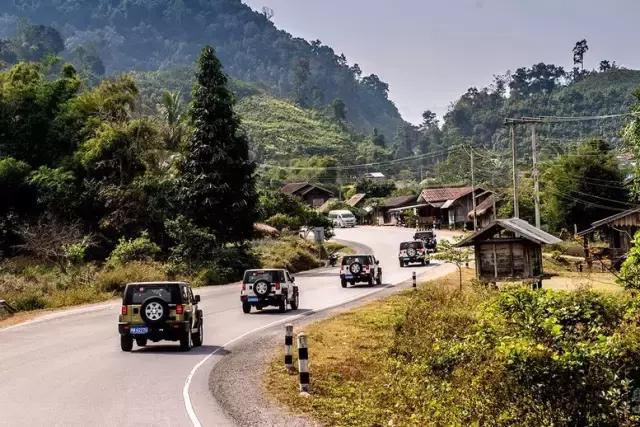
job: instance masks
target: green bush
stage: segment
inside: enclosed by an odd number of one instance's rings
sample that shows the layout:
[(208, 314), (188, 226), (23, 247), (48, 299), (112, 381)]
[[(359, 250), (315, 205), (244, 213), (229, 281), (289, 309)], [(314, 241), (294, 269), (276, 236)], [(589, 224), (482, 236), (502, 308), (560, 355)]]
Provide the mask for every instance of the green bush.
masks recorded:
[(319, 247), (313, 242), (295, 236), (276, 240), (263, 240), (255, 249), (256, 255), (260, 261), (260, 265), (265, 268), (285, 268), (292, 272), (307, 270), (321, 266), (320, 253)]
[(299, 218), (295, 218), (288, 215), (281, 213), (279, 213), (272, 216), (266, 220), (267, 224), (281, 231), (284, 229), (297, 230), (301, 226), (301, 222)]
[(118, 245), (113, 250), (107, 260), (107, 264), (111, 266), (120, 265), (132, 261), (152, 261), (157, 254), (160, 253), (160, 248), (158, 245), (151, 241), (147, 232), (143, 232), (140, 236), (134, 239), (130, 239), (120, 238)]
[(125, 285), (130, 282), (134, 282), (160, 280), (166, 280), (166, 271), (162, 265), (157, 263), (142, 262), (138, 261), (134, 261), (129, 263), (117, 266), (116, 267), (104, 270), (97, 275), (96, 280), (97, 286), (101, 291), (115, 294), (123, 291)]

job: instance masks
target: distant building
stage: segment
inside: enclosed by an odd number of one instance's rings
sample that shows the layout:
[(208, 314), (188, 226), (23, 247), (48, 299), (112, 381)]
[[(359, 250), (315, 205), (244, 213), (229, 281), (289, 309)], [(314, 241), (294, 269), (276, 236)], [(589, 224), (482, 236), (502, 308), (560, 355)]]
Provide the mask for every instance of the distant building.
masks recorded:
[(592, 223), (590, 228), (579, 233), (577, 235), (585, 237), (585, 248), (587, 243), (586, 238), (596, 232), (599, 232), (603, 240), (607, 241), (609, 246), (607, 254), (613, 263), (617, 264), (620, 260), (631, 248), (633, 236), (640, 228), (640, 207), (636, 207), (616, 214)]
[(475, 190), (471, 187), (442, 187), (424, 189), (414, 203), (409, 205), (391, 209), (391, 213), (412, 209), (418, 217), (419, 228), (446, 225), (452, 227), (469, 225), (473, 223), (473, 196), (475, 192), (476, 204), (476, 214), (478, 218), (478, 226), (487, 225), (493, 218), (494, 204), (492, 198), (493, 193), (477, 186)]
[(361, 204), (364, 200), (367, 194), (363, 193), (358, 193), (353, 196), (348, 200), (344, 203), (352, 207), (356, 207)]
[(398, 224), (401, 211), (408, 208), (408, 207), (416, 204), (416, 195), (411, 195), (409, 196), (402, 196), (387, 198), (382, 203), (375, 207), (373, 212), (375, 220), (373, 221), (379, 225), (394, 225)]
[(290, 183), (283, 186), (280, 191), (285, 194), (297, 197), (303, 200), (305, 203), (314, 208), (318, 208), (324, 204), (330, 199), (334, 197), (334, 193), (317, 185), (311, 184), (308, 182), (298, 182), (296, 183)]

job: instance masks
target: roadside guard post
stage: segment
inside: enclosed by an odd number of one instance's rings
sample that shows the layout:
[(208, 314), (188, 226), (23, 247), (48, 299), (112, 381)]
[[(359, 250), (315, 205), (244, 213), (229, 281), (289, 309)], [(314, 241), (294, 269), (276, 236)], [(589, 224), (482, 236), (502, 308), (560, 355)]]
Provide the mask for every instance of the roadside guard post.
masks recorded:
[(308, 362), (308, 355), (307, 338), (306, 334), (303, 332), (297, 335), (298, 344), (299, 372), (300, 393), (309, 393), (310, 389), (310, 378)]
[(412, 280), (413, 288), (416, 288), (417, 287), (416, 278), (416, 272), (413, 272), (412, 275)]
[(288, 323), (285, 327), (285, 354), (284, 361), (286, 369), (290, 372), (294, 371), (293, 370), (293, 357), (292, 353), (293, 343), (293, 325)]

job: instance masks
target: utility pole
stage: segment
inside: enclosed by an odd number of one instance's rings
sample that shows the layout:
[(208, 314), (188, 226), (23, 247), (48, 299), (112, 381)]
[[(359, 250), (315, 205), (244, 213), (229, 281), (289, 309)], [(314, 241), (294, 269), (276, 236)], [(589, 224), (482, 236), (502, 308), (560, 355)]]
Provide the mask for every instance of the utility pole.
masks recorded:
[(537, 162), (536, 132), (536, 124), (532, 122), (531, 126), (532, 150), (532, 157), (533, 169), (532, 173), (534, 181), (534, 195), (535, 217), (535, 225), (538, 229), (541, 227), (540, 212), (540, 206), (539, 183), (539, 174)]
[(472, 194), (473, 213), (474, 227), (474, 232), (477, 231), (477, 221), (476, 202), (475, 187), (474, 164), (474, 152), (473, 147), (470, 147), (471, 169)]
[(514, 218), (519, 218), (518, 192), (517, 189), (517, 180), (516, 157), (515, 132), (515, 125), (511, 122), (510, 129), (511, 140), (512, 156), (512, 167), (513, 189), (513, 210)]

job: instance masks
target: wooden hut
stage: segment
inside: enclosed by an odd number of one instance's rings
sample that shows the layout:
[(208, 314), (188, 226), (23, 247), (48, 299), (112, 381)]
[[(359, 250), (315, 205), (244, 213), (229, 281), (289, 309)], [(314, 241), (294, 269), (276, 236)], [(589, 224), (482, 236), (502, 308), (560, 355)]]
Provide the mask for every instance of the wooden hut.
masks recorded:
[[(587, 238), (597, 231), (603, 240), (607, 241), (609, 246), (606, 254), (611, 260), (614, 265), (618, 264), (623, 257), (631, 248), (634, 235), (640, 228), (640, 207), (636, 207), (616, 214), (592, 223), (590, 228), (577, 234), (585, 238), (585, 248), (588, 248), (588, 242)], [(589, 257), (589, 250), (584, 256)]]
[(530, 282), (540, 287), (543, 274), (542, 255), (542, 245), (560, 243), (561, 240), (521, 219), (497, 219), (486, 227), (459, 242), (456, 246), (463, 247), (473, 246), (475, 250), (476, 270), (477, 278), (483, 282), (494, 283), (508, 281), (523, 281)]

